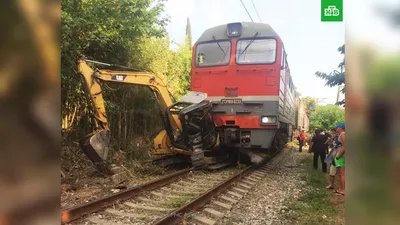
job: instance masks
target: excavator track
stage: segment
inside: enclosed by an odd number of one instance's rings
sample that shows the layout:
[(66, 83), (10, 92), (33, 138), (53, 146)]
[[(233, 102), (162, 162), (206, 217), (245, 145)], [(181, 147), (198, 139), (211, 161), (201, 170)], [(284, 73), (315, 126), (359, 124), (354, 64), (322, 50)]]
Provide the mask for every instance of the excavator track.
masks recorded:
[(196, 168), (203, 169), (207, 167), (207, 163), (205, 159), (204, 152), (202, 149), (196, 148), (191, 156), (191, 160), (192, 166)]

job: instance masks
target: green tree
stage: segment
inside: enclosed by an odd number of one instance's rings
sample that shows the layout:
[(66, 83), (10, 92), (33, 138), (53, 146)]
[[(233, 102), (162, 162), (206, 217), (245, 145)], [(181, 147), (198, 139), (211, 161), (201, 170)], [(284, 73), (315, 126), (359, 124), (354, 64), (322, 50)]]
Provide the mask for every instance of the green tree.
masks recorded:
[(309, 118), (315, 111), (318, 104), (318, 103), (317, 99), (313, 97), (308, 96), (301, 99), (306, 109), (306, 113), (308, 117)]
[(137, 68), (152, 71), (161, 77), (167, 85), (172, 95), (178, 100), (182, 95), (186, 94), (189, 89), (190, 81), (191, 57), (191, 50), (188, 46), (188, 43), (178, 44), (178, 48), (175, 52), (169, 48), (170, 40), (169, 38), (154, 38), (150, 39), (144, 39), (142, 40), (139, 48), (131, 54), (136, 56), (132, 60), (131, 65), (136, 65)]
[(129, 62), (131, 57), (130, 53), (138, 47), (140, 38), (147, 37), (164, 37), (166, 33), (165, 27), (168, 21), (167, 17), (161, 17), (164, 8), (163, 1), (147, 0), (120, 0), (116, 1), (102, 0), (79, 0), (73, 1), (61, 0), (61, 15), (62, 19), (61, 28), (61, 37), (62, 41), (61, 48), (61, 85), (63, 125), (64, 128), (71, 127), (77, 117), (86, 113), (86, 104), (85, 97), (80, 86), (81, 79), (76, 73), (76, 61), (79, 56), (83, 55), (96, 60), (125, 65)]
[(187, 44), (190, 49), (192, 48), (192, 35), (191, 28), (190, 19), (188, 18), (187, 17), (186, 33), (186, 40)]
[[(338, 68), (340, 68), (340, 71), (335, 70), (328, 74), (318, 71), (314, 74), (318, 77), (321, 78), (326, 81), (325, 87), (326, 86), (332, 87), (339, 86), (344, 86), (341, 90), (342, 93), (345, 93), (345, 70), (344, 72), (345, 64), (345, 46), (344, 44), (338, 48), (338, 52), (343, 55), (343, 60), (339, 64)], [(343, 100), (336, 103), (338, 105), (345, 105), (345, 100)]]
[(337, 123), (344, 122), (345, 120), (345, 110), (336, 105), (330, 104), (329, 105), (321, 106), (317, 106), (315, 112), (311, 115), (309, 119), (310, 121), (310, 130), (314, 130), (318, 128), (321, 129), (325, 130), (329, 130), (333, 128)]
[(186, 42), (178, 46), (178, 50), (173, 53), (173, 57), (171, 61), (169, 66), (168, 75), (170, 78), (171, 86), (173, 86), (174, 91), (174, 95), (177, 99), (187, 93), (190, 89), (190, 79), (191, 63), (192, 51), (189, 47), (188, 43)]
[[(170, 50), (170, 41), (165, 28), (169, 20), (167, 16), (162, 16), (165, 0), (78, 0), (74, 1), (62, 0), (62, 13), (61, 36), (62, 40), (61, 53), (62, 105), (63, 125), (64, 131), (74, 131), (67, 132), (70, 138), (76, 139), (89, 132), (89, 114), (90, 108), (87, 103), (87, 96), (83, 92), (81, 85), (81, 79), (76, 72), (76, 61), (79, 56), (83, 55), (90, 59), (116, 64), (125, 65), (141, 70), (152, 71), (161, 77), (167, 85), (171, 93), (177, 98), (185, 94), (189, 90), (190, 82), (191, 54), (191, 38), (190, 23), (188, 19), (187, 38), (184, 43), (178, 45), (178, 50)], [(138, 136), (147, 136), (157, 131), (162, 125), (158, 112), (159, 108), (154, 98), (154, 94), (146, 87), (111, 83), (103, 84), (103, 91), (109, 124), (112, 131), (112, 137), (117, 149), (124, 149), (128, 148), (133, 137)]]

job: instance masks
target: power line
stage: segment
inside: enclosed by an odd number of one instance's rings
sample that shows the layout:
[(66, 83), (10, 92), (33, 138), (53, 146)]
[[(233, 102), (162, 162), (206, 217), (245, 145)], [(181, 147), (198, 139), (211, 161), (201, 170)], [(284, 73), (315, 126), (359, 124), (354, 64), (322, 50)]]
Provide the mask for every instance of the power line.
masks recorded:
[(255, 0), (252, 0), (252, 4), (254, 9), (255, 9), (257, 15), (261, 23), (262, 23), (262, 21), (259, 15), (258, 11), (255, 6), (254, 1)]
[(254, 22), (252, 18), (247, 9), (242, 0), (240, 0), (243, 6), (246, 11), (252, 22)]

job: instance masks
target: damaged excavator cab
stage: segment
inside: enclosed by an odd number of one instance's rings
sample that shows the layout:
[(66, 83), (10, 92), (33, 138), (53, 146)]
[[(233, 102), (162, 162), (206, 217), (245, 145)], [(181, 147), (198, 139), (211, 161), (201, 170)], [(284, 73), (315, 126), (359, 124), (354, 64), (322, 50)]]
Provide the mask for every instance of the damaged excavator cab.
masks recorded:
[(110, 131), (108, 130), (100, 130), (88, 135), (80, 140), (79, 143), (82, 150), (85, 154), (95, 165), (100, 171), (105, 172), (110, 172), (106, 162), (109, 150), (110, 135)]

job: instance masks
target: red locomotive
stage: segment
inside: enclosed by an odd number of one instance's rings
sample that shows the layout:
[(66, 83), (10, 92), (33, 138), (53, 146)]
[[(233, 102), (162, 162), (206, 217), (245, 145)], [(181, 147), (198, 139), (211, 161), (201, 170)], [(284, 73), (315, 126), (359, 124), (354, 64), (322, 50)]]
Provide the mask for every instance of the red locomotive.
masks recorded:
[(208, 98), (213, 104), (213, 118), (220, 135), (220, 146), (231, 151), (236, 149), (248, 155), (253, 163), (259, 163), (266, 156), (282, 147), (291, 139), (297, 113), (294, 100), (295, 96), (295, 90), (287, 61), (287, 56), (282, 40), (270, 25), (261, 23), (243, 22), (225, 24), (208, 29), (202, 34), (193, 47), (191, 79), (191, 90), (208, 93)]

